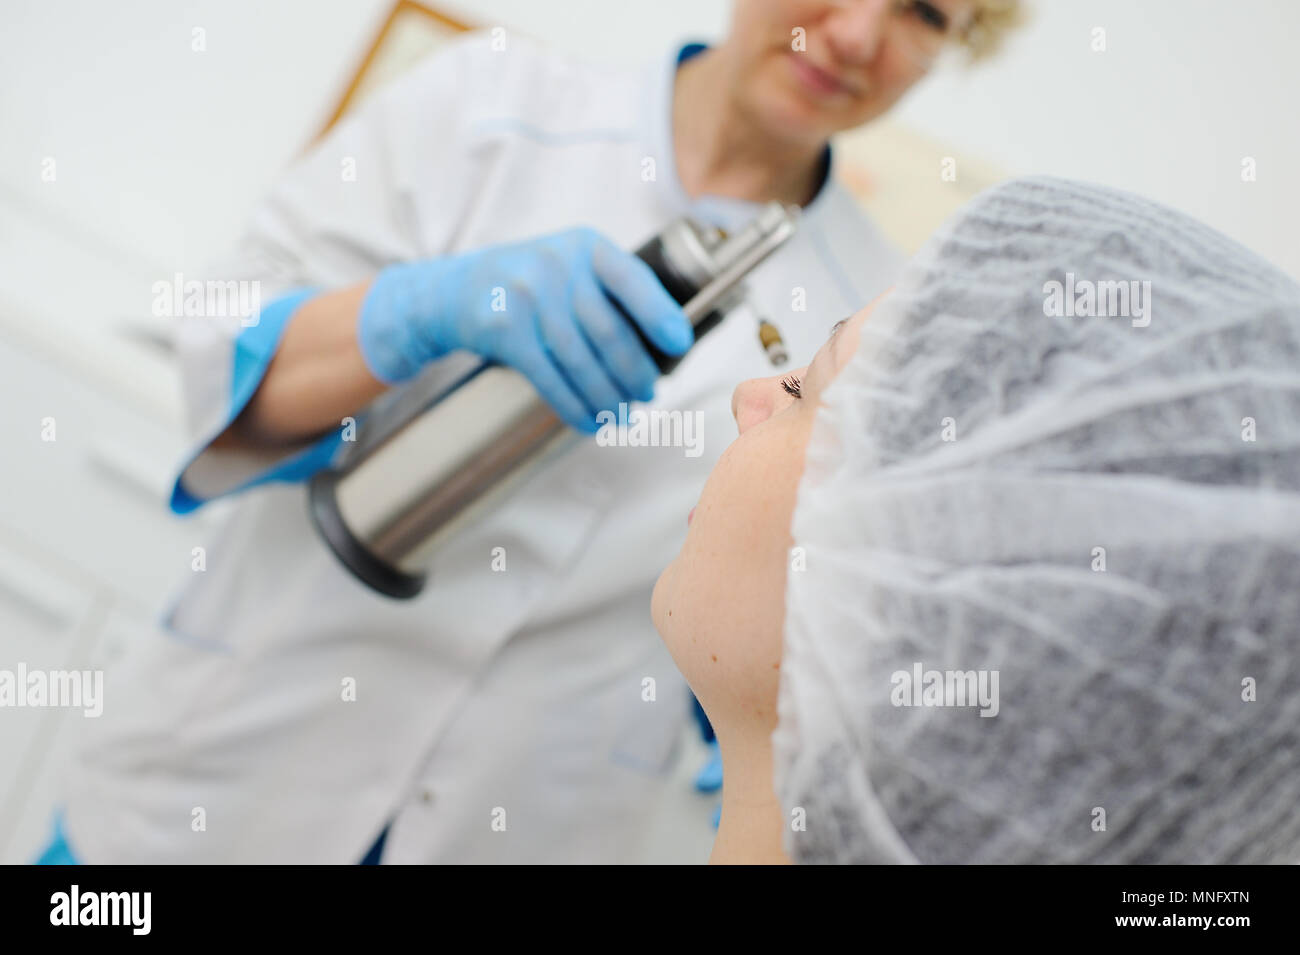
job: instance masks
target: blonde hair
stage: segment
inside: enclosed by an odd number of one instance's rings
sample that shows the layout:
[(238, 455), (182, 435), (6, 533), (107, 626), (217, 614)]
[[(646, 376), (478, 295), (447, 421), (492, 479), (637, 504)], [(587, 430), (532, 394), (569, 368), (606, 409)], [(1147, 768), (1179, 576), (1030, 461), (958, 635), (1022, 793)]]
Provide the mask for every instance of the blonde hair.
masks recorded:
[(1026, 10), (1021, 0), (977, 0), (973, 15), (968, 25), (958, 36), (958, 42), (966, 49), (969, 59), (973, 62), (985, 59), (995, 54), (1009, 32), (1026, 21)]

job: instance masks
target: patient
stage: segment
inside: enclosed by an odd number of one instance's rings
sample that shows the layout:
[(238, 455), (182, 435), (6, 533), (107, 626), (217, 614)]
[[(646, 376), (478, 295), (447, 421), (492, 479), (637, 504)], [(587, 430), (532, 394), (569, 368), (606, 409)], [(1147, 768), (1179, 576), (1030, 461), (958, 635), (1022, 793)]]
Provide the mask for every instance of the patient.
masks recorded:
[(1078, 183), (1033, 178), (990, 189), (951, 219), (909, 264), (896, 288), (839, 326), (807, 367), (790, 376), (742, 383), (732, 400), (740, 435), (718, 462), (701, 496), (680, 555), (660, 576), (651, 605), (655, 623), (716, 729), (726, 773), (714, 862), (1171, 863), (1300, 862), (1300, 346), (1300, 287), (1252, 253), (1190, 218), (1136, 196)]

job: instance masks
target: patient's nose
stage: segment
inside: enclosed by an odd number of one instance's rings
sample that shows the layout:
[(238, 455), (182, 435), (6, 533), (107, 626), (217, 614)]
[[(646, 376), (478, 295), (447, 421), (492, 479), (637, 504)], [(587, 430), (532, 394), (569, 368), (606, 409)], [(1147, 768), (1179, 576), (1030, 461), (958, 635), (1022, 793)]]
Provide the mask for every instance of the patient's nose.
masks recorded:
[(737, 424), (739, 433), (743, 434), (748, 428), (765, 420), (772, 414), (774, 407), (773, 379), (750, 379), (740, 383), (733, 392), (731, 407), (733, 417)]

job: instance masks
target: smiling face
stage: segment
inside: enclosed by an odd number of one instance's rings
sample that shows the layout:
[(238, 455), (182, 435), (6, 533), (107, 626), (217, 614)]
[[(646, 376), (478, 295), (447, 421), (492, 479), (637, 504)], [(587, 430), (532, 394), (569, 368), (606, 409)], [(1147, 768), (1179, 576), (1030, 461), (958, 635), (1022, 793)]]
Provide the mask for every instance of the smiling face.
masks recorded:
[(788, 375), (742, 382), (733, 393), (732, 410), (740, 433), (714, 467), (690, 520), (688, 534), (679, 556), (662, 572), (652, 595), (652, 617), (661, 635), (717, 731), (724, 749), (739, 727), (768, 735), (774, 729), (784, 613), (785, 576), (792, 542), (789, 531), (804, 455), (821, 394), (857, 348), (861, 326), (874, 307), (875, 302), (839, 324), (809, 365)]
[(975, 0), (916, 0), (900, 5), (891, 0), (738, 0), (727, 45), (733, 49), (739, 63), (735, 79), (752, 114), (769, 127), (800, 139), (823, 141), (835, 132), (854, 128), (884, 113), (913, 85), (926, 74), (947, 41), (957, 36), (974, 15)]

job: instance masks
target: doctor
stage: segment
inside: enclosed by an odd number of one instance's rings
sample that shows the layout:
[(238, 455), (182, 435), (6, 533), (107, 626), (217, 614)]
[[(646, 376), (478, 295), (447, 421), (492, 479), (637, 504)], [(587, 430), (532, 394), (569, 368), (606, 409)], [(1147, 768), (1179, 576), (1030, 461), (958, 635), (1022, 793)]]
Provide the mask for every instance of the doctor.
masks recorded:
[[(289, 170), (256, 214), (234, 257), (213, 278), (258, 280), (264, 306), (255, 326), (190, 319), (180, 336), (198, 448), (177, 479), (172, 507), (185, 513), (218, 496), (244, 491), (228, 521), (164, 618), (165, 635), (108, 674), (103, 717), (91, 728), (72, 773), (56, 850), (88, 862), (612, 862), (636, 857), (687, 712), (685, 689), (648, 616), (652, 583), (680, 546), (688, 510), (732, 432), (727, 405), (736, 380), (772, 373), (752, 310), (738, 309), (658, 384), (648, 357), (606, 300), (615, 298), (659, 347), (679, 353), (691, 343), (689, 324), (630, 249), (682, 214), (734, 229), (771, 198), (805, 207), (799, 235), (750, 279), (751, 299), (780, 329), (793, 356), (813, 354), (833, 323), (889, 286), (900, 258), (830, 175), (829, 136), (877, 117), (923, 76), (947, 41), (988, 42), (1015, 7), (1005, 0), (737, 0), (730, 35), (717, 47), (687, 46), (640, 72), (598, 69), (551, 54), (515, 37), (466, 36), (369, 101)], [(595, 412), (627, 400), (703, 414), (703, 455), (676, 448), (603, 447), (591, 439), (534, 476), (502, 506), (455, 536), (436, 558), (425, 593), (406, 603), (378, 597), (346, 573), (310, 527), (301, 481), (340, 453), (346, 418), (373, 415), (468, 352), (518, 367), (571, 426), (593, 432)], [(487, 307), (504, 287), (506, 311)]]

